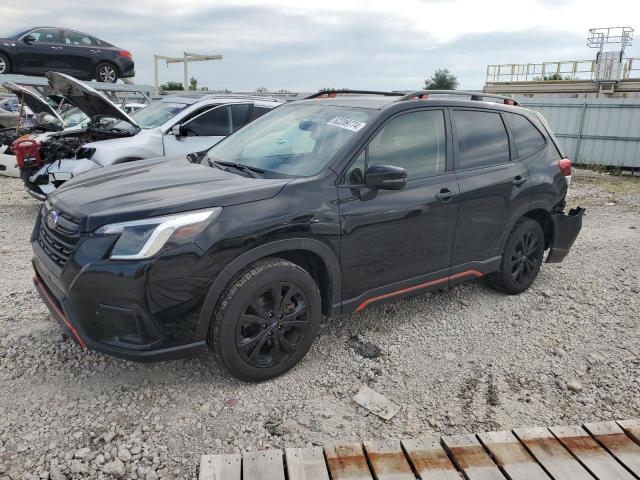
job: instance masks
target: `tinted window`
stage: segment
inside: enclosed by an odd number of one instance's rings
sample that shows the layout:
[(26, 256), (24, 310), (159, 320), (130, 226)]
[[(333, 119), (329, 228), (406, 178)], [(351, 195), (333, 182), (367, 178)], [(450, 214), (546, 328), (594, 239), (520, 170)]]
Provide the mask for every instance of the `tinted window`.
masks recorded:
[(69, 31), (64, 31), (64, 43), (68, 45), (81, 46), (90, 46), (94, 45), (93, 38), (87, 35), (75, 32)]
[(457, 147), (456, 164), (456, 169), (476, 168), (509, 162), (510, 158), (508, 138), (505, 127), (500, 115), (496, 113), (466, 110), (454, 110), (454, 117)]
[(225, 136), (229, 135), (229, 129), (230, 125), (229, 118), (229, 111), (227, 107), (223, 106), (208, 111), (187, 122), (184, 126), (188, 136)]
[(508, 114), (508, 121), (510, 125), (512, 135), (515, 142), (519, 157), (522, 158), (527, 156), (535, 152), (545, 145), (545, 140), (541, 133), (528, 119), (523, 116), (515, 114)]
[(364, 185), (364, 174), (366, 166), (366, 161), (365, 151), (363, 150), (352, 165), (349, 168), (345, 177), (345, 184), (350, 185)]
[(59, 43), (59, 29), (40, 29), (30, 33), (30, 35), (34, 37), (37, 43)]
[(249, 109), (251, 105), (249, 104), (235, 104), (230, 106), (231, 113), (232, 119), (232, 132), (236, 131), (247, 123), (247, 118)]
[(271, 110), (271, 108), (254, 105), (250, 115), (249, 121), (252, 121), (258, 118), (266, 113)]
[(445, 171), (446, 157), (446, 141), (444, 121), (444, 113), (440, 110), (430, 110), (405, 114), (392, 119), (378, 132), (368, 147), (368, 167), (379, 164), (390, 165), (401, 167), (407, 170), (408, 178), (419, 178), (436, 175)]

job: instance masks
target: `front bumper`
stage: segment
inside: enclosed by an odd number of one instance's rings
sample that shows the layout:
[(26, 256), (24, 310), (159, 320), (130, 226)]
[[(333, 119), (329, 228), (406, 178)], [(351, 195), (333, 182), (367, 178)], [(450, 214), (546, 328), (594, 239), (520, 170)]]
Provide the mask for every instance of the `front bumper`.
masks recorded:
[(568, 214), (561, 213), (551, 215), (554, 229), (553, 237), (549, 253), (546, 259), (546, 263), (561, 263), (568, 253), (579, 233), (582, 227), (582, 219), (586, 209), (577, 206), (575, 209), (571, 209)]
[[(200, 312), (211, 282), (201, 271), (205, 267), (215, 279), (219, 270), (199, 248), (192, 244), (179, 247), (156, 259), (138, 262), (103, 260), (115, 240), (107, 237), (80, 239), (73, 254), (62, 268), (53, 261), (40, 242), (38, 221), (32, 237), (34, 278), (35, 287), (52, 314), (72, 339), (82, 347), (134, 361), (161, 361), (194, 356), (206, 351), (206, 330), (201, 324)], [(197, 274), (199, 278), (196, 284), (192, 278)]]

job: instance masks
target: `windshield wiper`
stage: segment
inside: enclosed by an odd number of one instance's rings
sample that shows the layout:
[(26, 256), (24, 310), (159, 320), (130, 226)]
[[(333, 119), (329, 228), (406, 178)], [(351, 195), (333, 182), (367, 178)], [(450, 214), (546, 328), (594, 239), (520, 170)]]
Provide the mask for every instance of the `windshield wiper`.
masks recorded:
[(207, 157), (210, 166), (218, 166), (230, 167), (245, 173), (253, 178), (260, 178), (258, 174), (263, 175), (265, 172), (265, 170), (255, 167), (233, 162), (219, 161), (215, 161)]

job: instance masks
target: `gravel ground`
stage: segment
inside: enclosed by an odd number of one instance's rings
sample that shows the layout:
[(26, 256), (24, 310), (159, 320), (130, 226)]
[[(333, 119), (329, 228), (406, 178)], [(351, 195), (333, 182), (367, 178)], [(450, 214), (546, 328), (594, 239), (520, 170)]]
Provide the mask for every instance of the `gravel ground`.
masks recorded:
[[(640, 416), (639, 358), (640, 278), (640, 183), (588, 172), (576, 172), (568, 203), (588, 207), (583, 229), (569, 257), (560, 265), (545, 265), (532, 289), (517, 297), (498, 294), (481, 283), (471, 283), (446, 292), (371, 308), (358, 315), (345, 315), (327, 321), (305, 361), (285, 376), (263, 384), (245, 384), (228, 377), (211, 357), (155, 364), (137, 364), (86, 351), (63, 339), (31, 284), (29, 233), (39, 204), (24, 195), (17, 179), (0, 178), (0, 472), (0, 479), (64, 478), (195, 478), (200, 454), (360, 440), (375, 437), (413, 437), (432, 432), (456, 433)], [(402, 407), (399, 414), (386, 422), (353, 403), (352, 398), (363, 382)]]

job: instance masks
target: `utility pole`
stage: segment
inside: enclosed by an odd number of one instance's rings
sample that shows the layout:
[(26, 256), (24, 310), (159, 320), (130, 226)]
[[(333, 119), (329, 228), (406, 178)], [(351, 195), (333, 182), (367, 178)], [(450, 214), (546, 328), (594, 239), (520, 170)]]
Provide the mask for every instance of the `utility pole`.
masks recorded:
[(165, 60), (167, 65), (171, 63), (183, 63), (183, 73), (184, 77), (183, 86), (184, 91), (188, 91), (189, 87), (188, 64), (189, 62), (222, 60), (223, 56), (221, 55), (204, 55), (186, 52), (183, 52), (183, 57), (173, 57), (157, 55), (154, 55), (155, 86), (155, 91), (156, 95), (159, 95), (159, 81), (158, 60)]

